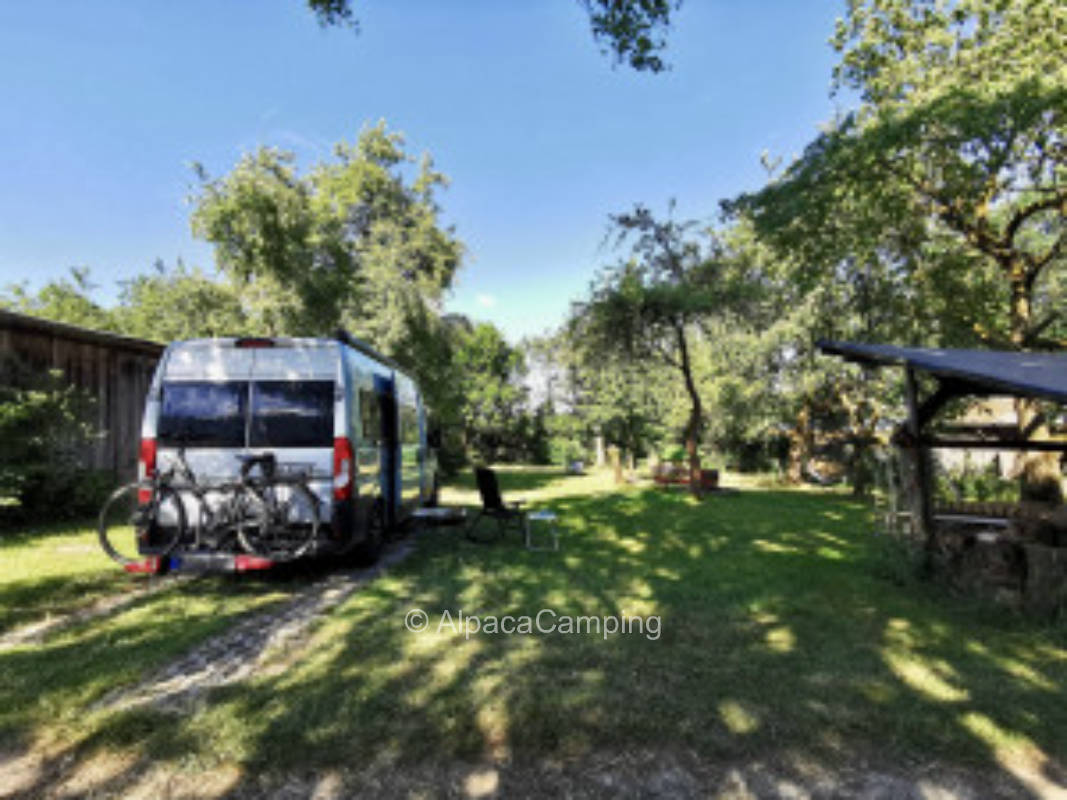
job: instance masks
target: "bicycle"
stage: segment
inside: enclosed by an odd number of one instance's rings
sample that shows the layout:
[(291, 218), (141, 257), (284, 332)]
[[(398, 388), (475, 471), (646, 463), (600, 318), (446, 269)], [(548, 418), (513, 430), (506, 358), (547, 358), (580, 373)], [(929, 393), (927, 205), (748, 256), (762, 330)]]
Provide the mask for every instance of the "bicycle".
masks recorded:
[[(182, 446), (168, 469), (157, 473), (151, 480), (132, 483), (115, 490), (101, 511), (97, 534), (104, 550), (114, 560), (123, 565), (135, 563), (148, 556), (166, 557), (182, 543), (185, 550), (236, 550), (238, 545), (248, 552), (277, 561), (293, 560), (307, 553), (316, 541), (319, 523), (319, 502), (308, 486), (306, 470), (300, 469), (289, 475), (280, 475), (273, 453), (244, 457), (238, 481), (200, 484), (185, 458), (185, 450)], [(196, 524), (189, 530), (187, 506), (196, 504)], [(258, 466), (262, 477), (252, 478), (252, 470)]]
[[(320, 520), (318, 499), (308, 485), (310, 468), (297, 465), (279, 465), (273, 452), (259, 455), (243, 457), (239, 486), (255, 498), (250, 504), (250, 524), (238, 525), (236, 532), (238, 540), (248, 552), (276, 561), (292, 560), (307, 554), (316, 542)], [(252, 470), (259, 466), (260, 478), (252, 477)]]
[(150, 480), (130, 483), (114, 491), (102, 507), (98, 522), (98, 538), (103, 549), (113, 560), (123, 565), (134, 564), (150, 556), (165, 557), (171, 553), (186, 533), (186, 512), (181, 496), (170, 484), (170, 472), (156, 475)]
[(165, 479), (166, 484), (193, 499), (196, 505), (195, 524), (186, 527), (182, 535), (183, 550), (200, 551), (216, 551), (236, 550), (240, 545), (239, 532), (242, 526), (253, 524), (255, 520), (251, 508), (258, 500), (241, 481), (228, 481), (204, 484), (199, 481), (187, 461), (185, 448), (180, 446)]

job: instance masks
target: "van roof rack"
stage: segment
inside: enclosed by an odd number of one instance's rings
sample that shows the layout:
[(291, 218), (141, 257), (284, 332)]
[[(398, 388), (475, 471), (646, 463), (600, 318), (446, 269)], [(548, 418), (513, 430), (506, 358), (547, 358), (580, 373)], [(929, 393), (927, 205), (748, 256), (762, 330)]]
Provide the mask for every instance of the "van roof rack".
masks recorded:
[(351, 347), (356, 350), (387, 365), (396, 370), (403, 371), (403, 368), (393, 359), (381, 353), (364, 341), (354, 336), (343, 328), (338, 328), (335, 332), (334, 337), (337, 341)]

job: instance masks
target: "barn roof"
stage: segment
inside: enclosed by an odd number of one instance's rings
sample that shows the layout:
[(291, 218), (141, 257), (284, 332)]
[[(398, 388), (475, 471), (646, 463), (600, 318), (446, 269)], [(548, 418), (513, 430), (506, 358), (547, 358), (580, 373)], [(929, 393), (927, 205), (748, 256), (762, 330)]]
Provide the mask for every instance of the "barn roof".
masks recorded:
[(165, 345), (159, 342), (121, 335), (107, 331), (92, 329), (23, 314), (0, 308), (0, 330), (15, 330), (62, 338), (71, 341), (98, 344), (137, 352), (158, 357), (165, 350)]
[(822, 352), (863, 364), (879, 366), (903, 366), (961, 383), (975, 393), (1002, 394), (1043, 399), (1067, 404), (1067, 353), (1032, 353), (1004, 351), (901, 347), (890, 345), (865, 344), (848, 342), (821, 341), (816, 344)]

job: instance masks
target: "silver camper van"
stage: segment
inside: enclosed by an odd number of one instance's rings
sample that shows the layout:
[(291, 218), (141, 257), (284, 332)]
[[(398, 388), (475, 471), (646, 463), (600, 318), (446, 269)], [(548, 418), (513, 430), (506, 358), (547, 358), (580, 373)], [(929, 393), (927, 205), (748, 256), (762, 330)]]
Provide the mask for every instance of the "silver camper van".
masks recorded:
[[(320, 523), (314, 553), (354, 553), (365, 561), (375, 560), (385, 531), (402, 523), (417, 507), (437, 502), (436, 458), (427, 443), (426, 412), (417, 385), (396, 364), (355, 338), (340, 332), (336, 338), (223, 338), (174, 342), (163, 353), (150, 388), (143, 419), (140, 464), (142, 479), (171, 467), (180, 450), (199, 483), (234, 481), (248, 456), (272, 453), (279, 464), (299, 464), (306, 470), (308, 486), (318, 502)], [(171, 559), (175, 568), (206, 554), (183, 552), (180, 546)], [(212, 553), (214, 560), (239, 557), (239, 553)]]

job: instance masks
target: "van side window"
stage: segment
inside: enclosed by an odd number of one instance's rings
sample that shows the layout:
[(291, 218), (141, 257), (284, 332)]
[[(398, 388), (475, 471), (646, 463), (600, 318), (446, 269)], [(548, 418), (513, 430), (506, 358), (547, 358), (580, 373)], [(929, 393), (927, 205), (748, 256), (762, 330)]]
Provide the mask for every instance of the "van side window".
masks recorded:
[(360, 415), (361, 421), (362, 437), (365, 443), (371, 445), (377, 445), (381, 443), (382, 437), (382, 427), (379, 400), (376, 394), (372, 390), (360, 389), (359, 394)]
[(417, 445), (419, 442), (419, 434), (417, 410), (415, 407), (405, 406), (400, 406), (399, 412), (400, 418), (400, 433), (401, 443), (407, 445)]

